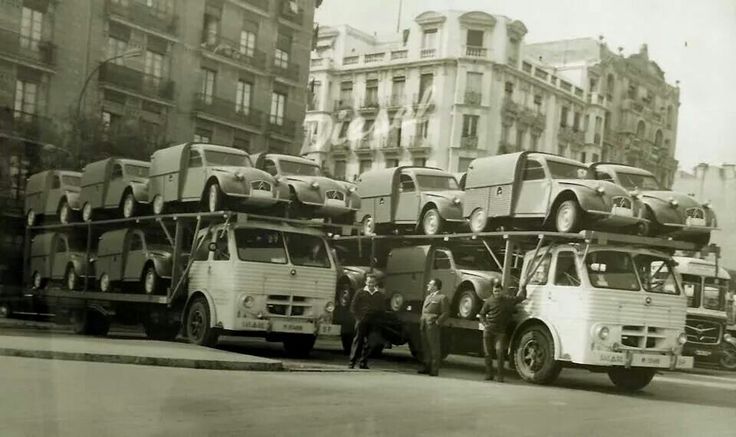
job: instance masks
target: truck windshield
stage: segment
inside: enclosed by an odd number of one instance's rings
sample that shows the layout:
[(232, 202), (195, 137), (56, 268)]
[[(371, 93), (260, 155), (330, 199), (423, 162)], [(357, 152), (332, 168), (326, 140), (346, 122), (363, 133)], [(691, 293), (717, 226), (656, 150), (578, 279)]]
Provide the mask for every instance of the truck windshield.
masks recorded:
[(705, 309), (721, 311), (725, 311), (725, 299), (728, 288), (728, 281), (724, 279), (709, 277), (704, 279), (703, 294), (703, 308)]
[(129, 164), (124, 166), (125, 170), (125, 174), (129, 177), (136, 177), (147, 178), (149, 174), (149, 168), (143, 166), (131, 165)]
[(422, 175), (416, 175), (418, 185), (421, 190), (459, 190), (458, 184), (454, 177), (448, 176)]
[(218, 165), (223, 166), (252, 167), (249, 157), (245, 155), (216, 151), (207, 150), (205, 152), (206, 161), (208, 166), (214, 166)]
[(239, 259), (243, 261), (280, 264), (286, 264), (287, 260), (286, 251), (281, 232), (272, 230), (256, 229), (235, 229), (235, 236)]
[(281, 175), (292, 175), (315, 176), (322, 176), (321, 170), (319, 166), (300, 162), (297, 162), (282, 160), (279, 161)]
[(457, 269), (490, 271), (494, 271), (498, 270), (490, 255), (484, 246), (466, 245), (468, 246), (460, 246), (452, 249), (452, 252)]
[(702, 277), (696, 275), (682, 274), (682, 284), (684, 293), (687, 298), (687, 305), (691, 308), (699, 308), (702, 294)]
[(77, 187), (81, 185), (81, 178), (77, 176), (63, 175), (61, 178), (62, 184), (66, 186), (72, 186)]
[(645, 254), (638, 254), (634, 256), (634, 260), (643, 288), (648, 292), (678, 295), (680, 294), (679, 287), (675, 278), (673, 265), (671, 261), (665, 258), (657, 256)]
[(616, 251), (596, 251), (588, 254), (585, 261), (587, 271), (591, 284), (597, 288), (628, 290), (635, 291), (640, 289), (633, 262), (628, 253)]
[(553, 179), (594, 179), (589, 169), (585, 166), (551, 160), (546, 161)]
[(619, 173), (617, 175), (620, 182), (620, 185), (629, 190), (633, 190), (637, 189), (644, 190), (661, 190), (663, 189), (655, 177), (651, 175), (647, 175), (627, 173)]
[(301, 234), (289, 232), (285, 232), (286, 245), (288, 250), (291, 261), (294, 265), (325, 268), (331, 268), (331, 263), (327, 251), (325, 243), (322, 238), (317, 236)]

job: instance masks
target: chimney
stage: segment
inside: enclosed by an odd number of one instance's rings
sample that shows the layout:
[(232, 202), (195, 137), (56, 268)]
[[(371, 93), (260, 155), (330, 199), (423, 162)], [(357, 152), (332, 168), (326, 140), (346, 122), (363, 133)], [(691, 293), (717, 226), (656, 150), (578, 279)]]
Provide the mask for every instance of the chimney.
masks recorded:
[(648, 59), (648, 47), (646, 43), (643, 43), (640, 47), (639, 54), (646, 59)]

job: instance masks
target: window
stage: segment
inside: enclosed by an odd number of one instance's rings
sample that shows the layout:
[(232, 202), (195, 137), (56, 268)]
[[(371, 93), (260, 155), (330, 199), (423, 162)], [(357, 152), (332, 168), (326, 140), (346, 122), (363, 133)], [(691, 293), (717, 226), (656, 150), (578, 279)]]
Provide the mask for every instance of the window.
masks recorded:
[[(422, 119), (417, 125), (417, 134), (418, 138), (422, 138), (425, 139), (428, 137), (429, 125), (429, 120), (427, 119)], [(399, 131), (398, 139), (399, 137), (399, 143), (401, 136)]]
[(458, 160), (458, 167), (457, 171), (461, 173), (466, 172), (468, 168), (470, 163), (475, 159), (473, 158), (464, 158), (460, 157)]
[(540, 180), (545, 179), (545, 175), (543, 166), (538, 160), (528, 159), (525, 164), (523, 176), (523, 180), (527, 181), (532, 180)]
[(605, 172), (599, 171), (595, 171), (595, 176), (597, 180), (602, 180), (611, 182), (615, 183), (611, 175)]
[(16, 118), (25, 116), (27, 114), (36, 114), (36, 104), (38, 96), (38, 84), (21, 80), (16, 80), (15, 100), (14, 107), (15, 111), (21, 112), (23, 114), (16, 114)]
[(61, 186), (60, 176), (53, 176), (52, 181), (51, 189), (59, 189)]
[(232, 146), (235, 148), (248, 152), (250, 149), (250, 138), (242, 136), (235, 136), (233, 140)]
[(335, 178), (341, 180), (345, 180), (346, 176), (346, 161), (342, 160), (336, 160), (334, 165), (334, 169), (333, 173)]
[(581, 118), (581, 113), (576, 111), (574, 112), (573, 127), (572, 125), (573, 131), (578, 132), (581, 128), (580, 124)]
[(524, 136), (526, 132), (524, 129), (517, 128), (516, 133), (516, 146), (518, 150), (522, 150)]
[(436, 250), (434, 254), (434, 258), (433, 267), (436, 270), (448, 270), (452, 268), (451, 265), (450, 255), (449, 251), (443, 250)]
[(532, 131), (531, 138), (531, 145), (529, 150), (534, 151), (540, 150), (539, 149), (539, 145), (540, 133), (538, 132)]
[(655, 146), (660, 147), (662, 146), (663, 142), (663, 134), (661, 130), (657, 130), (655, 134), (655, 140), (654, 142)]
[(668, 294), (679, 295), (680, 291), (675, 278), (674, 270), (670, 261), (664, 258), (652, 255), (638, 254), (633, 257), (641, 284), (646, 291), (650, 292)]
[(576, 287), (581, 285), (581, 283), (576, 265), (575, 254), (569, 251), (564, 251), (557, 254), (557, 263), (555, 273), (555, 285), (568, 286), (574, 286)]
[(586, 152), (581, 152), (580, 159), (581, 162), (585, 163), (587, 158)]
[(482, 73), (468, 72), (466, 76), (466, 95), (465, 97), (466, 103), (480, 104), (482, 91), (482, 79), (483, 75)]
[(720, 311), (725, 311), (726, 294), (728, 290), (728, 280), (717, 278), (709, 277), (704, 279), (703, 298), (703, 308), (706, 309)]
[(253, 85), (243, 80), (238, 80), (237, 84), (236, 93), (236, 107), (235, 109), (236, 113), (249, 114), (250, 108), (252, 86)]
[(682, 283), (684, 294), (686, 295), (688, 307), (693, 308), (700, 308), (700, 303), (702, 290), (701, 277), (694, 275), (682, 274)]
[(163, 71), (163, 56), (162, 54), (150, 51), (146, 51), (145, 58), (145, 73), (150, 77), (147, 79), (151, 80), (152, 79), (154, 83), (158, 84), (162, 76)]
[(202, 80), (200, 92), (202, 96), (202, 101), (206, 104), (212, 104), (213, 99), (215, 82), (216, 78), (216, 72), (208, 69), (201, 69)]
[(404, 76), (397, 76), (399, 77), (394, 77), (392, 82), (391, 101), (392, 105), (396, 106), (402, 104), (405, 93), (405, 85), (406, 81)]
[(535, 94), (533, 100), (535, 108), (538, 113), (542, 111), (543, 96), (540, 94)]
[(239, 259), (243, 261), (282, 264), (287, 264), (286, 250), (281, 232), (271, 230), (255, 229), (235, 229), (235, 236), (238, 254)]
[(636, 135), (641, 138), (644, 138), (646, 133), (646, 126), (645, 122), (640, 120), (637, 125), (637, 130)]
[(567, 127), (567, 123), (569, 111), (569, 108), (566, 106), (562, 106), (561, 110), (560, 125), (562, 128)]
[(194, 142), (203, 143), (210, 143), (211, 141), (212, 135), (212, 131), (205, 129), (196, 129), (195, 132), (193, 139)]
[(428, 29), (424, 30), (422, 38), (422, 49), (432, 49), (436, 48), (438, 29), (434, 28), (432, 29)]
[(457, 181), (454, 177), (450, 176), (417, 175), (416, 174), (417, 184), (420, 190), (428, 191), (437, 190), (460, 190)]
[(197, 151), (193, 150), (191, 150), (189, 156), (189, 162), (188, 167), (191, 168), (202, 167), (203, 163), (201, 154)]
[(604, 250), (592, 252), (588, 254), (585, 260), (586, 269), (592, 286), (598, 288), (614, 289), (635, 291), (639, 290), (639, 285), (632, 260), (628, 254), (621, 252)]
[(426, 167), (426, 162), (427, 162), (426, 158), (414, 158), (413, 161), (412, 165), (422, 167)]
[(469, 115), (465, 114), (467, 115), (463, 115), (463, 121), (462, 136), (463, 138), (472, 137), (477, 137), (477, 129), (479, 118), (479, 116), (475, 115)]
[(505, 87), (504, 89), (506, 97), (511, 98), (513, 95), (514, 88), (514, 84), (511, 82), (507, 82), (505, 83)]
[(529, 268), (534, 269), (534, 270), (529, 279), (528, 284), (533, 285), (544, 285), (547, 283), (551, 259), (551, 255), (546, 253), (543, 257), (539, 256), (531, 262)]
[(476, 30), (468, 29), (466, 36), (466, 45), (470, 47), (483, 47), (483, 42), (484, 32), (480, 30)]
[(226, 261), (230, 259), (230, 256), (228, 240), (228, 232), (222, 231), (223, 232), (218, 232), (218, 236), (215, 243), (215, 249), (213, 257), (213, 261)]
[(609, 101), (612, 100), (614, 94), (615, 88), (615, 82), (613, 74), (608, 74), (607, 78), (606, 87), (607, 98)]
[(264, 160), (264, 171), (265, 171), (271, 175), (275, 177), (278, 173), (278, 169), (274, 161), (269, 159), (265, 159), (267, 160)]
[(429, 102), (432, 96), (433, 86), (433, 74), (429, 73), (430, 74), (422, 74), (420, 77), (420, 86), (419, 90), (420, 102)]
[(55, 253), (63, 253), (67, 252), (67, 247), (66, 240), (62, 237), (58, 236), (56, 240), (55, 251)]
[(250, 57), (254, 57), (256, 38), (256, 33), (246, 30), (242, 30), (240, 36), (239, 52), (243, 55)]
[(135, 233), (131, 234), (130, 239), (129, 251), (139, 251), (143, 250), (143, 242), (139, 234)]
[(414, 192), (416, 189), (415, 184), (413, 180), (410, 175), (404, 174), (400, 174), (399, 189), (402, 192)]
[(313, 80), (310, 85), (309, 91), (308, 104), (309, 104), (308, 109), (315, 109), (319, 107), (320, 98), (321, 94), (321, 82)]
[(116, 37), (108, 37), (107, 42), (107, 58), (116, 58), (109, 61), (110, 62), (119, 65), (124, 65), (125, 56), (124, 56), (128, 49), (128, 45), (127, 41), (115, 38)]
[(22, 9), (20, 35), (20, 46), (25, 49), (38, 50), (38, 44), (41, 39), (43, 19), (43, 13), (24, 6)]
[(372, 167), (372, 160), (368, 159), (366, 160), (360, 160), (359, 163), (359, 174), (361, 174), (367, 171), (369, 171)]
[(299, 266), (327, 268), (331, 268), (331, 263), (325, 243), (320, 237), (289, 232), (285, 232), (286, 245), (292, 264)]
[(388, 159), (387, 158), (385, 167), (388, 168), (394, 168), (399, 166), (399, 159)]
[(583, 179), (581, 180), (593, 179), (590, 170), (587, 166), (565, 162), (558, 161), (553, 159), (546, 160), (552, 179)]
[(200, 240), (198, 240), (194, 255), (194, 261), (207, 261), (209, 257), (209, 244), (212, 238), (212, 232), (208, 232), (202, 236)]
[(111, 175), (111, 179), (115, 179), (122, 178), (123, 176), (123, 170), (121, 165), (119, 164), (115, 164), (112, 170)]
[(285, 103), (286, 99), (286, 95), (275, 92), (272, 93), (270, 116), (270, 123), (275, 124), (280, 126), (283, 125), (284, 119)]
[(285, 51), (277, 48), (275, 51), (274, 60), (274, 65), (281, 68), (287, 68), (289, 64), (289, 54)]
[(365, 104), (368, 105), (377, 104), (378, 100), (378, 81), (374, 79), (366, 81), (366, 91)]
[(204, 27), (203, 42), (209, 46), (213, 46), (217, 45), (218, 40), (219, 30), (220, 18), (216, 16), (208, 14), (204, 16)]

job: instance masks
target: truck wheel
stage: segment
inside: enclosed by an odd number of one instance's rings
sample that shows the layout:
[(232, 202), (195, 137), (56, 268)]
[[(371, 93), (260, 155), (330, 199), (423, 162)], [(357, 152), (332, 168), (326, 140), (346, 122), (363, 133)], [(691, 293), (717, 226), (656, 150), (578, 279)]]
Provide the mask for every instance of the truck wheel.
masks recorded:
[(79, 284), (79, 278), (73, 266), (71, 265), (67, 267), (67, 269), (64, 278), (64, 282), (65, 286), (68, 291), (73, 291), (77, 289)]
[(59, 221), (62, 224), (69, 224), (72, 219), (72, 211), (66, 199), (63, 199), (58, 211)]
[(736, 370), (736, 346), (729, 344), (723, 344), (720, 352), (720, 356), (719, 363), (722, 368), (729, 370)]
[(287, 355), (294, 357), (299, 357), (301, 358), (308, 357), (314, 346), (316, 340), (316, 336), (307, 334), (289, 334), (284, 338), (283, 343)]
[(564, 233), (571, 233), (580, 231), (582, 223), (582, 212), (576, 200), (564, 200), (557, 208), (555, 212), (554, 219), (555, 230)]
[(560, 363), (554, 359), (554, 343), (549, 333), (544, 329), (538, 326), (532, 326), (525, 329), (519, 341), (518, 345), (513, 352), (516, 367), (519, 374), (525, 381), (536, 384), (550, 384), (556, 379), (561, 370)]
[(70, 314), (70, 321), (74, 333), (78, 335), (103, 336), (107, 335), (109, 331), (110, 325), (109, 319), (104, 315), (97, 311), (86, 309), (78, 309), (72, 311)]
[(99, 282), (99, 288), (101, 292), (109, 292), (110, 290), (110, 279), (108, 274), (107, 273), (103, 273), (100, 277)]
[(84, 222), (88, 222), (92, 221), (93, 216), (93, 212), (91, 204), (87, 202), (87, 203), (84, 204), (82, 211), (82, 218)]
[(364, 235), (375, 235), (375, 222), (372, 216), (368, 215), (363, 218), (362, 223), (362, 230)]
[(161, 279), (153, 265), (149, 265), (144, 269), (143, 280), (143, 286), (145, 293), (150, 295), (155, 294), (159, 291), (160, 287)]
[(219, 333), (217, 329), (210, 326), (210, 313), (209, 306), (205, 298), (198, 296), (191, 304), (187, 312), (185, 330), (185, 334), (189, 342), (195, 344), (203, 346), (211, 347), (216, 344)]
[(224, 196), (218, 182), (214, 181), (207, 186), (206, 192), (206, 211), (211, 212), (215, 212), (223, 210), (223, 198)]
[(130, 218), (135, 216), (137, 212), (137, 202), (132, 192), (128, 191), (125, 195), (121, 203), (121, 216), (124, 218)]
[(457, 313), (460, 318), (467, 320), (475, 320), (477, 314), (480, 309), (481, 301), (473, 288), (466, 288), (461, 291), (457, 301)]
[(421, 221), (423, 234), (426, 235), (436, 235), (442, 232), (445, 226), (445, 220), (441, 216), (436, 208), (431, 208), (426, 211), (422, 217)]
[(34, 225), (37, 219), (35, 211), (33, 209), (29, 209), (26, 215), (26, 223), (29, 227)]
[(471, 214), (469, 218), (469, 224), (471, 231), (475, 233), (482, 232), (487, 228), (488, 218), (486, 212), (482, 209), (475, 209)]
[(177, 337), (181, 329), (181, 325), (178, 323), (156, 323), (146, 319), (143, 324), (144, 330), (148, 338), (152, 340), (165, 341), (174, 341)]
[(650, 383), (655, 374), (655, 370), (647, 368), (628, 368), (616, 367), (609, 370), (608, 373), (609, 378), (616, 387), (628, 391), (637, 391), (642, 389)]

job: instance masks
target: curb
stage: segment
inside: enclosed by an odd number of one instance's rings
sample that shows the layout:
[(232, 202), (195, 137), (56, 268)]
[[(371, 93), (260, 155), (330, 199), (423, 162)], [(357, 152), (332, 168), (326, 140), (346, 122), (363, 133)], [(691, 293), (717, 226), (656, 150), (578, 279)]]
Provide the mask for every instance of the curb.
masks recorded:
[(57, 351), (5, 348), (0, 348), (0, 355), (5, 356), (31, 358), (74, 361), (99, 362), (103, 363), (126, 364), (187, 368), (194, 369), (223, 370), (258, 371), (286, 371), (282, 362), (246, 362), (173, 358), (139, 356)]

